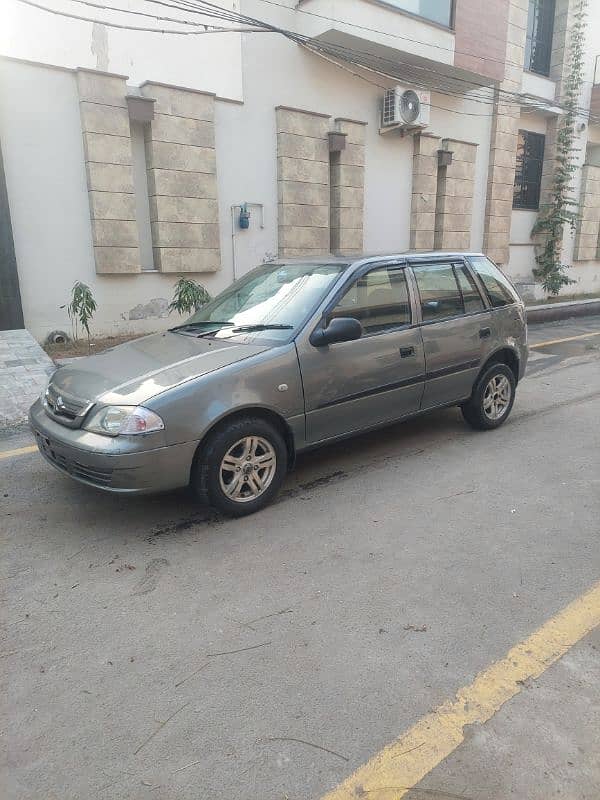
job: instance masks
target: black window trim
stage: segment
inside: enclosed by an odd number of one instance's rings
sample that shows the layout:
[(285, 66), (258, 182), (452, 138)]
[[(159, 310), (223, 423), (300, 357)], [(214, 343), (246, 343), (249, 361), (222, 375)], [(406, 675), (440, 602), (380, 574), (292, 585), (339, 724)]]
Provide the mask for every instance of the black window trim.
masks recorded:
[[(483, 308), (477, 311), (469, 312), (465, 312), (464, 297), (461, 288), (456, 276), (456, 266), (464, 266), (467, 272), (472, 276), (474, 271), (466, 258), (460, 259), (455, 256), (446, 259), (440, 258), (424, 261), (418, 261), (410, 260), (409, 264), (411, 277), (413, 282), (418, 300), (416, 305), (418, 310), (419, 320), (419, 325), (423, 326), (427, 326), (475, 316), (488, 312), (491, 308), (487, 294), (483, 294), (480, 283), (475, 276), (475, 285), (478, 291), (483, 304)], [(449, 264), (452, 268), (453, 272), (461, 298), (463, 309), (463, 313), (432, 320), (423, 320), (422, 313), (422, 300), (420, 294), (416, 277), (413, 271), (413, 267), (423, 267), (439, 265), (442, 264)]]
[[(516, 162), (512, 208), (516, 210), (525, 210), (538, 211), (540, 202), (542, 176), (546, 139), (545, 134), (520, 128), (517, 135), (524, 134), (526, 139), (532, 137), (542, 141), (541, 152), (541, 156), (536, 159), (540, 164), (535, 196), (535, 201), (527, 202), (523, 200), (517, 200), (517, 179), (519, 167), (518, 159)], [(522, 159), (520, 175), (523, 176), (525, 162), (525, 158)], [(523, 193), (523, 181), (518, 188), (521, 196)]]
[(364, 264), (359, 268), (353, 271), (347, 276), (347, 280), (340, 285), (333, 296), (326, 305), (317, 324), (311, 333), (325, 325), (329, 313), (352, 285), (359, 279), (376, 269), (388, 268), (396, 271), (405, 269), (405, 275), (411, 320), (410, 323), (399, 325), (380, 331), (370, 333), (364, 332), (358, 341), (364, 339), (410, 329), (416, 327), (420, 324), (417, 319), (416, 310), (420, 308), (413, 293), (413, 288), (407, 269), (407, 262), (403, 261), (391, 260), (392, 261), (370, 262)]

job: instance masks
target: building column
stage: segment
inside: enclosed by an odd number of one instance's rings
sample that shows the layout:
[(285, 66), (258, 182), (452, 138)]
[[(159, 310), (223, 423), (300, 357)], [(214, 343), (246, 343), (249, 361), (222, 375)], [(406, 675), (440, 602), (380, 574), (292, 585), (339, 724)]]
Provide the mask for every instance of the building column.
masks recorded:
[(437, 200), (436, 204), (434, 246), (436, 249), (468, 250), (470, 246), (472, 219), (472, 212), (477, 144), (451, 139), (443, 139), (442, 150), (452, 152), (452, 159), (450, 165), (438, 167), (437, 180)]
[(330, 251), (330, 186), (329, 163), (329, 116), (280, 106), (276, 110), (279, 222), (279, 256), (317, 255)]
[(76, 72), (83, 136), (96, 272), (100, 274), (136, 273), (141, 271), (138, 231), (136, 222), (132, 148), (129, 119), (126, 100), (126, 77), (81, 69)]
[(361, 253), (363, 249), (363, 227), (366, 123), (338, 117), (335, 122), (335, 131), (345, 135), (345, 148), (330, 154), (331, 206), (331, 251), (343, 255)]
[(577, 228), (573, 258), (577, 261), (592, 260), (600, 258), (600, 243), (599, 239), (600, 219), (600, 166), (589, 164), (585, 164), (582, 171), (582, 178), (579, 213), (580, 217)]
[(410, 249), (428, 251), (434, 248), (437, 187), (438, 153), (440, 145), (440, 137), (429, 133), (424, 132), (414, 135), (413, 139), (414, 145), (413, 155), (410, 240)]
[(212, 94), (149, 82), (141, 86), (142, 95), (155, 100), (153, 120), (145, 127), (145, 140), (152, 238), (155, 266), (160, 272), (177, 273), (193, 273), (214, 272), (220, 268), (220, 242), (218, 216), (214, 115), (215, 98)]
[(520, 105), (506, 101), (499, 91), (520, 93), (522, 78), (524, 58), (528, 11), (528, 0), (509, 0), (505, 70), (504, 77), (494, 95), (492, 128), (489, 159), (483, 249), (490, 258), (500, 264), (507, 264), (510, 254), (510, 231), (518, 133), (520, 122)]

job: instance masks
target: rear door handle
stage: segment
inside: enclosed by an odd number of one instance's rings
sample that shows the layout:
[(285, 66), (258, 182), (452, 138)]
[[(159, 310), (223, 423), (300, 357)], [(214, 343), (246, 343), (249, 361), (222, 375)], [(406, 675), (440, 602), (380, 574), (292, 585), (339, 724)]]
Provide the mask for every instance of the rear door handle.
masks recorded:
[(403, 358), (410, 357), (415, 355), (415, 351), (414, 347), (408, 347), (406, 348), (400, 348), (400, 354), (401, 358)]
[(481, 328), (479, 332), (479, 337), (483, 339), (483, 338), (487, 338), (491, 336), (491, 329), (489, 328)]

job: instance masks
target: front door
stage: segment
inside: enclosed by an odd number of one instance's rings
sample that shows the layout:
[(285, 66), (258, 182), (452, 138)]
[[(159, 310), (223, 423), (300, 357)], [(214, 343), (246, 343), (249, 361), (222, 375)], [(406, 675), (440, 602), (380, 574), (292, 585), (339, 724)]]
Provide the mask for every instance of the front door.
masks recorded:
[(363, 336), (357, 340), (317, 348), (310, 344), (307, 337), (297, 344), (305, 397), (307, 443), (314, 443), (400, 418), (419, 409), (424, 386), (424, 359), (422, 339), (418, 327), (412, 327), (411, 303), (404, 269), (398, 265), (374, 267), (353, 281), (326, 312), (326, 322), (335, 317), (352, 317), (361, 321)]
[(413, 265), (412, 269), (418, 289), (422, 321), (421, 328), (425, 352), (426, 382), (422, 405), (424, 409), (464, 400), (470, 396), (474, 382), (490, 349), (492, 340), (490, 314), (484, 303), (473, 277), (463, 262), (447, 263)]

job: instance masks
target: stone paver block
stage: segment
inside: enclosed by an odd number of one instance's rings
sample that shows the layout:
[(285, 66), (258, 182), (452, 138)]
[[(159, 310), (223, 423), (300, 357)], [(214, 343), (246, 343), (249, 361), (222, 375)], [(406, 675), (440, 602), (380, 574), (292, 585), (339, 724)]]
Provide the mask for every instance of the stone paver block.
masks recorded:
[(162, 247), (154, 249), (154, 261), (156, 266), (161, 272), (170, 273), (202, 273), (215, 272), (220, 269), (220, 252), (218, 248), (211, 249), (207, 248), (190, 248), (180, 247), (174, 248)]
[(93, 244), (98, 246), (105, 247), (122, 247), (129, 248), (138, 246), (138, 234), (137, 223), (131, 220), (93, 219), (92, 222)]
[(415, 156), (420, 155), (428, 156), (437, 158), (437, 152), (440, 147), (441, 137), (436, 136), (425, 133), (414, 135), (413, 146)]
[(284, 248), (311, 249), (325, 252), (329, 251), (329, 228), (313, 227), (289, 227), (279, 226), (279, 240), (280, 248)]
[(453, 155), (453, 161), (464, 161), (474, 163), (476, 159), (477, 151), (477, 144), (463, 142), (458, 140), (450, 139), (443, 139), (443, 149), (452, 151)]
[(201, 248), (214, 249), (219, 249), (219, 225), (211, 223), (201, 224), (166, 222), (151, 222), (152, 236), (153, 243), (156, 248), (169, 247)]
[(335, 121), (335, 130), (346, 134), (347, 138), (347, 144), (354, 145), (364, 145), (365, 143), (367, 128), (367, 123), (358, 121), (349, 120), (341, 118), (337, 118)]
[(304, 182), (294, 181), (278, 180), (278, 199), (280, 204), (304, 204), (318, 206), (329, 205), (329, 186), (325, 184), (313, 184)]
[(150, 220), (155, 221), (201, 223), (218, 223), (218, 204), (216, 199), (207, 199), (183, 197), (153, 196), (150, 199)]
[(329, 164), (325, 162), (313, 161), (279, 156), (277, 160), (278, 162), (278, 175), (280, 181), (291, 181), (325, 185), (329, 183)]
[(214, 118), (214, 112), (215, 100), (214, 95), (201, 93), (191, 90), (173, 87), (147, 82), (142, 85), (141, 89), (144, 96), (155, 99), (155, 114), (164, 114), (213, 122)]
[(165, 169), (152, 169), (147, 172), (148, 179), (149, 195), (155, 195), (181, 197), (189, 197), (215, 199), (217, 195), (217, 180), (215, 174), (203, 173), (189, 173)]
[(88, 163), (86, 165), (89, 191), (101, 191), (129, 193), (134, 194), (133, 171), (132, 166), (96, 163)]
[(353, 252), (361, 252), (363, 248), (363, 228), (356, 229), (346, 228), (338, 229), (332, 227), (331, 234), (331, 240), (333, 248), (336, 252), (342, 249)]
[(26, 421), (30, 405), (36, 400), (55, 368), (54, 364), (27, 330), (13, 330), (9, 331), (0, 331), (0, 429), (19, 425)]
[(280, 221), (282, 226), (317, 227), (328, 227), (329, 223), (329, 206), (296, 205), (294, 204), (282, 204), (280, 208), (281, 213), (281, 217)]
[(365, 150), (364, 146), (355, 144), (347, 144), (345, 148), (339, 152), (339, 159), (338, 163), (341, 165), (357, 166), (364, 167), (365, 163)]
[(363, 208), (364, 200), (364, 189), (361, 187), (331, 187), (331, 204), (333, 208)]
[(91, 162), (121, 165), (132, 165), (132, 158), (131, 141), (129, 137), (120, 136), (98, 133), (83, 133), (84, 146), (86, 161)]
[(313, 138), (300, 135), (281, 132), (277, 134), (277, 151), (279, 156), (325, 162), (329, 163), (329, 151), (328, 140)]
[(342, 228), (362, 229), (363, 225), (363, 208), (341, 207), (333, 207), (331, 210), (331, 228)]
[(127, 274), (136, 273), (141, 271), (141, 260), (138, 245), (134, 247), (103, 246), (95, 246), (94, 253), (96, 267), (97, 274)]
[(277, 133), (283, 132), (302, 135), (314, 138), (327, 139), (330, 128), (330, 117), (280, 107), (276, 109), (276, 117)]
[(190, 118), (171, 116), (164, 114), (158, 114), (150, 124), (146, 137), (155, 141), (159, 141), (191, 145), (209, 148), (215, 148), (214, 126), (212, 122)]
[(130, 124), (128, 112), (126, 108), (111, 106), (99, 105), (95, 103), (85, 102), (80, 102), (80, 109), (82, 124), (82, 130), (85, 132), (107, 134), (126, 137), (130, 137)]
[(363, 188), (364, 184), (364, 167), (356, 166), (351, 166), (342, 164), (332, 165), (331, 172), (331, 180), (332, 186), (351, 187)]
[(112, 192), (102, 192), (90, 191), (89, 196), (91, 213), (93, 219), (118, 220), (136, 220), (135, 196), (131, 194)]
[(215, 150), (211, 148), (196, 147), (189, 145), (158, 141), (146, 141), (146, 147), (147, 165), (149, 169), (153, 168), (212, 174), (216, 172), (216, 159)]
[(85, 70), (78, 70), (77, 77), (78, 92), (80, 101), (84, 101), (111, 106), (118, 106), (126, 109), (126, 79), (123, 77), (112, 76)]

